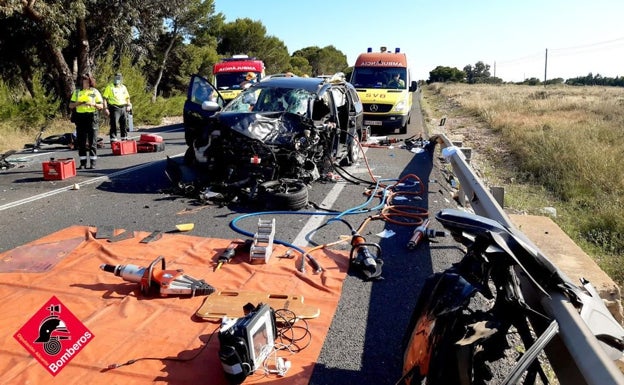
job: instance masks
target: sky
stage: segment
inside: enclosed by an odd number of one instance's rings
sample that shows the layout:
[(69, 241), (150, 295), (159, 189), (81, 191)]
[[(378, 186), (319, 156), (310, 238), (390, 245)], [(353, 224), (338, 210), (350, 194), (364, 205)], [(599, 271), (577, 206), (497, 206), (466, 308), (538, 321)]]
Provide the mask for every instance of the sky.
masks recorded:
[(215, 12), (224, 14), (227, 23), (243, 17), (259, 21), (265, 26), (267, 36), (273, 36), (283, 41), (290, 53), (311, 46), (325, 47), (331, 45), (345, 54), (349, 65), (353, 65), (359, 53), (365, 52), (369, 46), (375, 51), (384, 46), (391, 50), (398, 48), (407, 55), (414, 80), (427, 80), (430, 72), (438, 66), (461, 69), (481, 61), (490, 66), (490, 73), (506, 81), (521, 81), (528, 78), (551, 79), (560, 77), (566, 79), (591, 74), (606, 77), (624, 76), (624, 0), (409, 0), (326, 0), (304, 1), (268, 0), (214, 0)]

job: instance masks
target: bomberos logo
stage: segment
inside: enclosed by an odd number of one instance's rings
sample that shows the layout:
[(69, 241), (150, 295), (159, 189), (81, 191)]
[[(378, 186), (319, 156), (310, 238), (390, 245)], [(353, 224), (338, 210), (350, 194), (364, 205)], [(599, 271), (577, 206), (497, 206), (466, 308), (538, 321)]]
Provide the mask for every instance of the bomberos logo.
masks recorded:
[(35, 313), (14, 335), (15, 339), (55, 377), (94, 337), (90, 331), (57, 298), (54, 296)]

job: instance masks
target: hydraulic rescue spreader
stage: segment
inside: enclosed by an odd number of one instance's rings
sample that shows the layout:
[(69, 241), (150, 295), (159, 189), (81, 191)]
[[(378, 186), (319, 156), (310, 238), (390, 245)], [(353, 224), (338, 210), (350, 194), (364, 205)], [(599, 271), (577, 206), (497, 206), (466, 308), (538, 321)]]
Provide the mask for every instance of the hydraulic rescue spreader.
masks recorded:
[[(183, 270), (166, 270), (165, 260), (163, 256), (159, 256), (147, 267), (142, 267), (130, 264), (122, 265), (101, 264), (100, 269), (120, 277), (129, 282), (139, 283), (141, 292), (147, 296), (156, 294), (164, 297), (170, 295), (208, 295), (215, 292), (215, 288), (208, 284), (203, 280), (198, 280), (183, 274)], [(156, 271), (155, 267), (158, 262), (161, 262), (161, 269)]]

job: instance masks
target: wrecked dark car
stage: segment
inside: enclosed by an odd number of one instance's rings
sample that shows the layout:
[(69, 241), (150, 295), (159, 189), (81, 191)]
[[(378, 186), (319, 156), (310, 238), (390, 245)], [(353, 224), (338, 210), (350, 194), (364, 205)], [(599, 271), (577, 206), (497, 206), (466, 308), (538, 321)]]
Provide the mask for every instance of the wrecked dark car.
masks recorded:
[(297, 210), (307, 205), (307, 184), (325, 177), (337, 167), (349, 166), (358, 160), (360, 153), (359, 141), (363, 131), (363, 108), (355, 88), (338, 75), (331, 78), (277, 77), (251, 85), (223, 108), (217, 100), (202, 101), (202, 110), (206, 112), (205, 123), (200, 129), (193, 127), (191, 132), (185, 127), (185, 137), (189, 146), (182, 162), (168, 159), (167, 174), (173, 182), (188, 194), (196, 194), (203, 200), (219, 199), (229, 201), (242, 199), (265, 203), (269, 208)]

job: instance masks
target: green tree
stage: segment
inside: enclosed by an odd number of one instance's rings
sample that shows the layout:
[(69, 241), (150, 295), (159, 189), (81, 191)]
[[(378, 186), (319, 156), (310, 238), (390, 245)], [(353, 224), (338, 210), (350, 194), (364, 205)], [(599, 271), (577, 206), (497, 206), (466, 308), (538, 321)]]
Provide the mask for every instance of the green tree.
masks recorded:
[[(33, 38), (27, 42), (34, 45), (26, 50), (32, 49), (41, 58), (41, 62), (48, 63), (50, 70), (55, 76), (59, 86), (59, 95), (70, 96), (74, 89), (73, 74), (63, 54), (62, 50), (67, 44), (79, 20), (84, 17), (86, 11), (83, 2), (61, 1), (40, 2), (30, 1), (8, 0), (0, 3), (0, 15), (2, 15), (2, 21), (13, 18), (23, 22), (24, 32), (28, 34)], [(14, 55), (12, 59), (19, 59), (19, 55)]]
[(282, 73), (290, 70), (290, 56), (287, 48), (281, 40), (275, 37), (269, 36), (262, 41), (262, 47), (260, 52), (256, 56), (264, 62), (266, 67), (266, 72), (270, 74), (273, 73)]
[(465, 81), (466, 77), (466, 73), (454, 67), (437, 66), (434, 70), (430, 71), (428, 83), (439, 82), (460, 82)]
[(317, 64), (319, 66), (315, 69), (313, 69), (316, 75), (325, 74), (332, 74), (338, 72), (344, 71), (348, 66), (346, 55), (337, 49), (333, 45), (329, 45), (321, 49), (319, 53), (319, 60)]
[(307, 61), (311, 68), (310, 75), (316, 76), (319, 63), (319, 55), (320, 47), (316, 46), (311, 46), (300, 49), (296, 51), (292, 54), (292, 58), (296, 58), (299, 57), (303, 58)]
[(250, 56), (254, 56), (262, 52), (262, 43), (266, 36), (266, 29), (262, 23), (258, 21), (254, 21), (248, 18), (237, 19), (233, 22), (225, 24), (217, 31), (215, 36), (219, 42), (217, 49), (219, 53), (225, 56), (232, 56), (238, 54), (245, 54)]
[(301, 56), (292, 56), (289, 61), (290, 65), (290, 70), (297, 75), (301, 76), (302, 75), (309, 75), (312, 71), (312, 67), (306, 58)]
[(207, 78), (210, 77), (212, 66), (219, 61), (219, 56), (216, 50), (216, 41), (214, 45), (206, 45), (200, 46), (193, 44), (183, 46), (179, 51), (177, 67), (178, 71), (175, 74), (175, 83), (170, 85), (170, 89), (183, 89), (187, 86), (191, 75), (195, 74), (199, 74)]
[(345, 54), (338, 50), (332, 45), (321, 48), (317, 46), (306, 47), (302, 49), (298, 50), (293, 53), (293, 57), (302, 57), (307, 59), (312, 68), (311, 75), (316, 76), (324, 74), (331, 74), (342, 71), (346, 71), (348, 67), (347, 59)]
[(290, 57), (286, 46), (281, 40), (273, 36), (266, 36), (266, 29), (262, 23), (258, 21), (254, 21), (248, 18), (242, 18), (226, 24), (219, 24), (216, 19), (211, 31), (219, 42), (217, 49), (219, 53), (225, 57), (229, 57), (238, 54), (244, 54), (252, 57), (256, 57), (264, 62), (268, 73), (274, 73), (283, 72), (289, 68), (289, 61)]
[(486, 83), (485, 79), (491, 76), (489, 71), (491, 66), (485, 64), (481, 61), (478, 61), (474, 66), (470, 65), (464, 66), (463, 70), (466, 74), (467, 81), (469, 84), (482, 83)]
[[(109, 47), (127, 47), (136, 55), (135, 60), (140, 60), (140, 56), (149, 57), (151, 43), (155, 41), (161, 28), (165, 15), (170, 14), (172, 9), (183, 9), (190, 0), (150, 0), (148, 4), (138, 0), (117, 1), (91, 0), (60, 0), (38, 1), (6, 0), (0, 3), (0, 25), (6, 28), (7, 23), (19, 26), (19, 36), (29, 38), (18, 40), (23, 44), (21, 53), (5, 56), (0, 59), (4, 68), (19, 63), (22, 55), (29, 54), (34, 65), (25, 67), (18, 75), (29, 78), (23, 80), (31, 91), (32, 67), (43, 67), (50, 78), (46, 79), (55, 89), (55, 93), (67, 101), (75, 87), (74, 80), (79, 72), (97, 72), (97, 57), (106, 53)], [(135, 49), (135, 42), (142, 43), (141, 49)]]
[[(43, 65), (38, 59), (36, 48), (36, 40), (31, 32), (31, 27), (25, 19), (14, 15), (9, 17), (0, 17), (2, 21), (0, 24), (0, 57), (0, 78), (17, 91), (25, 87), (27, 92), (33, 97), (35, 96), (35, 89), (33, 80), (35, 71)], [(20, 79), (24, 86), (21, 88)]]
[(172, 49), (176, 44), (180, 45), (185, 39), (189, 39), (209, 23), (210, 18), (214, 12), (213, 0), (191, 0), (183, 1), (179, 0), (177, 1), (172, 1), (171, 7), (167, 9), (166, 20), (167, 30), (163, 37), (167, 43), (165, 49), (161, 52), (160, 61), (154, 83), (152, 86), (152, 101), (155, 101), (158, 94), (158, 88), (170, 54)]

